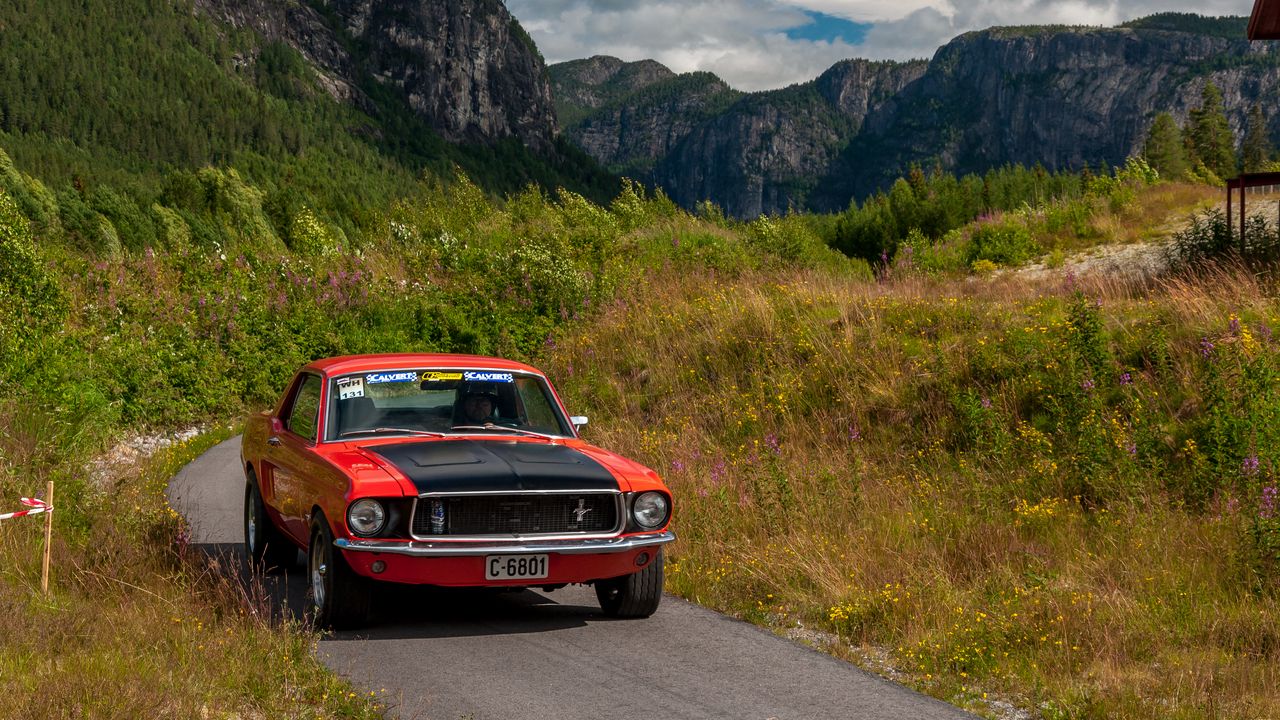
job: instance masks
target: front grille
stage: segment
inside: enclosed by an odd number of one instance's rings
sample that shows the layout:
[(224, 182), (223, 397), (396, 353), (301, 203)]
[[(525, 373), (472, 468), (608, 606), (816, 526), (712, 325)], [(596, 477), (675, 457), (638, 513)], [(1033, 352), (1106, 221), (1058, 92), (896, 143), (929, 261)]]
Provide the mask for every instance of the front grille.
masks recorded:
[(522, 494), (453, 496), (422, 498), (418, 499), (412, 526), (412, 534), (417, 537), (508, 535), (547, 535), (607, 533), (618, 529), (618, 493), (565, 493), (561, 494)]

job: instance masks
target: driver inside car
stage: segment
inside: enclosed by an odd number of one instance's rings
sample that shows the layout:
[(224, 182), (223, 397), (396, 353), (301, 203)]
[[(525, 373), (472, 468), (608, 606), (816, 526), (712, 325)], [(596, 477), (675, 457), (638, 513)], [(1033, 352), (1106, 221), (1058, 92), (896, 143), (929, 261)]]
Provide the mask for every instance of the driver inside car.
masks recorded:
[(481, 425), (495, 420), (494, 411), (497, 403), (495, 397), (486, 393), (471, 393), (464, 398), (461, 408), (460, 424)]

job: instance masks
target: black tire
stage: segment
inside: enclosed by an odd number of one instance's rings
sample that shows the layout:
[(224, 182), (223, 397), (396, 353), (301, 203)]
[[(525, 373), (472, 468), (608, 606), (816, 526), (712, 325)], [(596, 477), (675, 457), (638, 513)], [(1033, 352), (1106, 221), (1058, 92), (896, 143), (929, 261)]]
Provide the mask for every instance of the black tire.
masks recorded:
[(298, 547), (275, 527), (267, 512), (254, 475), (252, 471), (248, 471), (244, 505), (244, 540), (246, 557), (252, 569), (270, 572), (290, 569), (296, 564)]
[(317, 512), (313, 522), (307, 563), (313, 621), (316, 626), (340, 630), (359, 627), (368, 622), (371, 604), (371, 588), (368, 580), (352, 571), (340, 552), (335, 548), (333, 535), (323, 515)]
[(663, 553), (659, 549), (651, 563), (638, 572), (623, 577), (595, 582), (596, 594), (602, 610), (606, 616), (618, 618), (642, 618), (651, 616), (657, 609), (661, 601), (664, 581), (664, 570)]

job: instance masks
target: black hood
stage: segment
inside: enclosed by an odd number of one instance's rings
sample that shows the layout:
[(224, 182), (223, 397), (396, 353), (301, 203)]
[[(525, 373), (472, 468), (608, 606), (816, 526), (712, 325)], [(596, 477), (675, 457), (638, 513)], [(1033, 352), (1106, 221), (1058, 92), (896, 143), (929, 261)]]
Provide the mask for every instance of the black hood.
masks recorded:
[(581, 452), (559, 445), (501, 441), (452, 440), (377, 446), (362, 448), (386, 459), (414, 483), (420, 493), (439, 492), (588, 490), (612, 491), (620, 489), (617, 480), (605, 467)]

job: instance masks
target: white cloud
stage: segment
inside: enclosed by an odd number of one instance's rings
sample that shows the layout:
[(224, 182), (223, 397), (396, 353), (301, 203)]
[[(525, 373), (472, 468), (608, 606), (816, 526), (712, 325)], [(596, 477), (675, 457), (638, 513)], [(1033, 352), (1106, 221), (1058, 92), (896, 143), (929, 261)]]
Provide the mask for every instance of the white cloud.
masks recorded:
[[(931, 57), (938, 47), (960, 33), (997, 25), (1048, 24), (1110, 25), (1157, 12), (1179, 11), (1213, 15), (1248, 15), (1254, 0), (659, 0), (653, 3), (630, 0), (507, 0), (508, 7), (534, 38), (549, 63), (605, 54), (628, 60), (655, 59), (677, 72), (713, 71), (739, 90), (760, 90), (810, 80), (837, 61), (848, 58), (899, 59)], [(807, 10), (873, 24), (863, 42), (858, 44), (790, 39), (785, 32), (808, 21)]]

